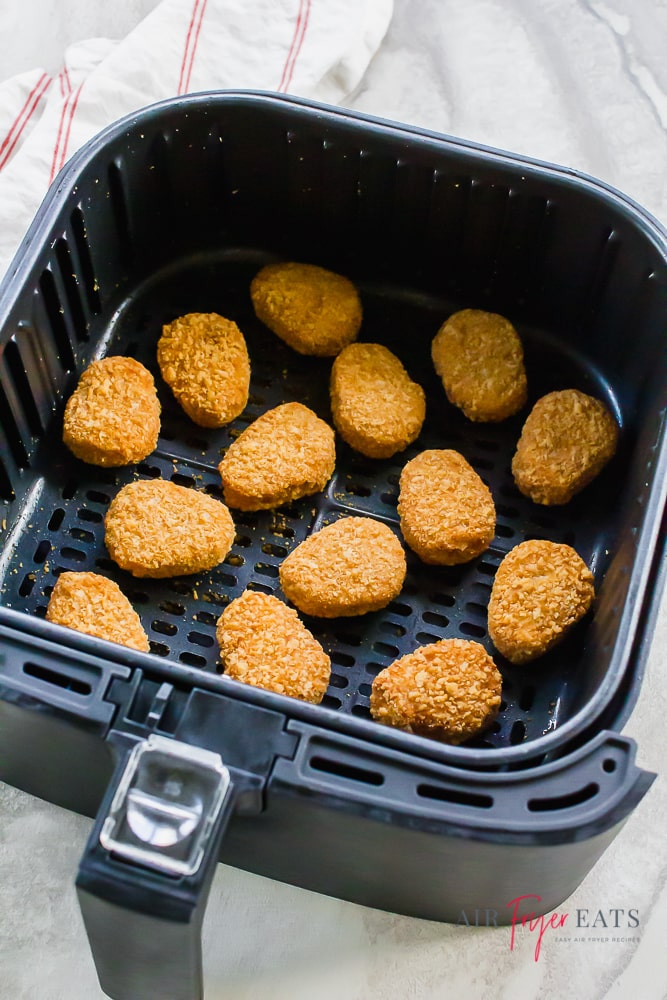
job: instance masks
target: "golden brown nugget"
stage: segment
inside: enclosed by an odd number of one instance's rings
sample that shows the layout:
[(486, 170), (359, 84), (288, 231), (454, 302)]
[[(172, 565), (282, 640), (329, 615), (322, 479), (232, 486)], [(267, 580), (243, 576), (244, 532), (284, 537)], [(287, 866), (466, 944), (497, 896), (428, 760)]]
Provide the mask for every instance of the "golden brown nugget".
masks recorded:
[(492, 658), (478, 642), (459, 639), (444, 639), (420, 648), (400, 658), (379, 673), (373, 681), (370, 699), (370, 710), (376, 721), (453, 744), (458, 744), (476, 735), (489, 726), (497, 716), (501, 701), (502, 678)]
[(411, 380), (400, 360), (382, 344), (353, 343), (342, 350), (333, 363), (330, 384), (331, 404), (334, 424), (341, 436), (351, 447), (370, 458), (387, 458), (404, 449), (415, 440), (420, 433), (425, 416), (425, 396), (422, 387)]
[(400, 477), (398, 510), (402, 534), (407, 544), (426, 564), (453, 565), (470, 561), (488, 548), (495, 534), (496, 514), (492, 496), (488, 488), (461, 454), (453, 450), (432, 449), (422, 452), (405, 465)]
[(47, 620), (69, 628), (141, 651), (149, 651), (149, 642), (138, 615), (116, 583), (98, 574), (89, 572), (62, 572), (58, 578), (50, 598), (46, 614)]
[(315, 265), (287, 262), (267, 265), (258, 272), (251, 284), (251, 297), (256, 315), (264, 324), (299, 354), (322, 356), (335, 356), (344, 347), (356, 339), (362, 321), (362, 307), (356, 289), (350, 279)]
[(226, 676), (265, 689), (313, 703), (320, 703), (326, 691), (330, 678), (331, 660), (319, 643), (301, 621), (296, 613), (276, 597), (247, 590), (243, 595), (231, 602), (218, 620), (216, 632)]
[(76, 457), (90, 464), (107, 467), (117, 467), (141, 461), (155, 449), (160, 431), (160, 408), (152, 375), (142, 364), (131, 358), (112, 356), (92, 363), (81, 375), (77, 387), (65, 406), (63, 429), (63, 441)]
[(112, 501), (105, 518), (105, 542), (111, 558), (123, 569), (138, 577), (159, 578), (191, 574), (212, 568), (224, 560), (234, 541), (235, 531), (230, 513), (223, 503), (201, 492), (163, 480), (142, 480), (125, 485)]
[(230, 507), (249, 511), (274, 508), (287, 502), (322, 491), (333, 474), (335, 463), (335, 437), (333, 429), (304, 404), (293, 402), (280, 405), (260, 416), (231, 444), (219, 466), (225, 500)]
[(525, 405), (527, 397), (527, 384), (521, 341), (512, 324), (501, 315), (474, 309), (466, 309), (455, 313), (443, 324), (432, 342), (432, 358), (437, 374), (441, 377), (447, 398), (473, 422), (498, 422), (514, 414)]
[(542, 540), (529, 540), (518, 545), (507, 554), (497, 570), (488, 607), (488, 628), (490, 638), (500, 653), (514, 664), (526, 663), (544, 654), (562, 639), (570, 628), (588, 611), (595, 597), (593, 574), (575, 550), (568, 545)]
[(302, 612), (319, 617), (358, 616), (384, 607), (400, 593), (406, 574), (405, 554), (399, 540), (388, 526), (370, 518), (353, 516), (341, 519), (311, 535), (293, 550), (281, 564), (279, 572), (281, 586), (287, 598)]
[(538, 400), (525, 422), (512, 463), (512, 471), (517, 488), (536, 503), (544, 505), (561, 505), (566, 503), (594, 479), (615, 453), (618, 439), (618, 426), (602, 401), (574, 389), (551, 392)]
[(221, 427), (237, 417), (247, 405), (250, 379), (250, 364), (245, 340), (236, 323), (215, 313), (192, 313), (180, 317), (165, 325), (157, 347), (157, 357), (162, 376), (186, 414), (199, 426), (211, 428)]

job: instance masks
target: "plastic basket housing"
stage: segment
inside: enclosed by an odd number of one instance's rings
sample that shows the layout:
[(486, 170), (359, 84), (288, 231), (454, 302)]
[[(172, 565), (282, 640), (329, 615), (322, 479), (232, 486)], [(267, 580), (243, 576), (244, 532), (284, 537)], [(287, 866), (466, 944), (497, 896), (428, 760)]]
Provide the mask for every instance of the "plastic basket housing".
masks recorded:
[[(0, 699), (0, 777), (75, 810), (95, 813), (114, 768), (115, 748), (154, 732), (220, 752), (240, 792), (219, 856), (232, 864), (364, 903), (437, 919), (457, 920), (462, 909), (492, 908), (509, 921), (508, 900), (533, 892), (543, 912), (563, 900), (585, 876), (651, 782), (634, 764), (634, 745), (618, 733), (637, 695), (657, 604), (664, 542), (666, 242), (660, 226), (625, 197), (586, 176), (460, 141), (272, 95), (221, 93), (166, 102), (109, 128), (75, 156), (45, 200), (1, 290), (0, 305)], [(427, 421), (418, 442), (390, 461), (367, 461), (337, 441), (337, 470), (325, 493), (268, 513), (235, 514), (237, 539), (225, 563), (207, 574), (162, 581), (134, 580), (110, 562), (103, 543), (103, 515), (118, 487), (134, 479), (161, 476), (221, 497), (217, 463), (236, 433), (279, 401), (301, 400), (329, 420), (328, 360), (299, 357), (255, 320), (248, 285), (260, 266), (277, 258), (312, 262), (348, 275), (359, 287), (365, 311), (361, 339), (388, 344), (427, 391)], [(247, 587), (278, 594), (278, 565), (287, 552), (325, 522), (359, 512), (397, 526), (397, 478), (406, 459), (429, 447), (455, 448), (463, 453), (492, 489), (498, 512), (498, 531), (489, 552), (464, 567), (427, 567), (408, 551), (408, 574), (403, 594), (383, 611), (355, 619), (306, 622), (333, 657), (331, 684), (322, 706), (307, 705), (231, 681), (218, 673), (215, 622), (225, 605)], [(570, 543), (594, 570), (598, 595), (593, 613), (541, 663), (519, 669), (495, 656), (504, 677), (503, 707), (492, 731), (456, 749), (374, 724), (368, 709), (372, 678), (396, 657), (441, 637), (475, 638), (493, 652), (486, 630), (486, 607), (496, 567), (509, 548), (533, 536)], [(499, 425), (473, 425), (449, 404), (430, 362), (430, 341), (450, 312), (467, 306), (501, 312), (517, 326), (525, 346), (530, 403), (551, 389), (576, 387), (604, 399), (622, 426), (619, 453), (594, 483), (564, 508), (538, 507), (517, 492), (510, 462), (527, 411)], [(137, 466), (107, 471), (78, 462), (61, 443), (63, 405), (89, 361), (113, 353), (136, 356), (155, 374), (164, 412), (157, 451)], [(226, 429), (206, 432), (188, 421), (159, 377), (154, 350), (163, 323), (189, 311), (216, 311), (235, 320), (246, 336), (252, 361), (251, 397), (246, 411)], [(117, 581), (139, 612), (151, 640), (151, 654), (142, 654), (54, 626), (42, 619), (57, 574), (63, 570), (97, 570)]]

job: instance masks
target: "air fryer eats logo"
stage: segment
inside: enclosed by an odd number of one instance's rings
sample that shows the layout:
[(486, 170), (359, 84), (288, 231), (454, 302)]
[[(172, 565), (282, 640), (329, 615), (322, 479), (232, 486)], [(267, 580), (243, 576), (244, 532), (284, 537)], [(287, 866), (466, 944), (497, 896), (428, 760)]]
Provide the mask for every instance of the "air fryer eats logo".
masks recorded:
[[(539, 904), (542, 898), (535, 894), (526, 894), (514, 898), (506, 904), (510, 911), (510, 950), (514, 950), (518, 933), (525, 933), (534, 938), (535, 943), (533, 955), (534, 961), (538, 962), (545, 937), (558, 942), (631, 943), (638, 941), (640, 937), (633, 932), (640, 926), (638, 909), (610, 908), (603, 909), (579, 908), (570, 913), (554, 911), (544, 915), (528, 910), (529, 906)], [(458, 921), (458, 925), (473, 926), (498, 927), (498, 910), (476, 908), (472, 910), (461, 910)]]

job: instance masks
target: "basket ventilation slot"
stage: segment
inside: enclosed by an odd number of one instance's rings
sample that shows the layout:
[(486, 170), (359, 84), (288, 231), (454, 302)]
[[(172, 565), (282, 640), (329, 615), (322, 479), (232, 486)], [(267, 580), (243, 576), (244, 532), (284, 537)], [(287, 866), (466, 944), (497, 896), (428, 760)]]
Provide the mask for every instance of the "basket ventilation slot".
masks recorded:
[[(2, 458), (0, 458), (0, 499), (7, 501), (12, 501), (15, 497), (15, 495), (10, 478)], [(3, 436), (0, 434), (0, 448), (2, 448)]]
[(4, 355), (8, 371), (13, 381), (17, 395), (25, 414), (29, 428), (32, 434), (37, 435), (41, 434), (43, 428), (33, 391), (28, 378), (16, 341), (12, 338), (6, 345)]
[(533, 798), (529, 800), (527, 805), (530, 812), (542, 812), (557, 811), (571, 808), (580, 805), (593, 798), (599, 793), (600, 789), (599, 784), (592, 782), (575, 791), (565, 795), (546, 798)]
[(493, 807), (494, 799), (489, 795), (475, 793), (461, 789), (427, 784), (422, 784), (417, 785), (417, 794), (421, 797), (470, 807), (487, 809)]
[(81, 209), (77, 207), (72, 211), (70, 219), (73, 238), (79, 263), (81, 284), (85, 292), (89, 309), (94, 314), (100, 314), (102, 307), (97, 281), (88, 242), (84, 217)]
[(118, 160), (109, 164), (108, 171), (108, 182), (112, 209), (118, 235), (120, 254), (122, 261), (127, 265), (131, 264), (133, 257), (130, 221), (123, 181), (122, 167)]
[(54, 276), (50, 269), (45, 269), (40, 279), (40, 288), (42, 300), (47, 319), (50, 325), (53, 336), (62, 366), (66, 370), (73, 369), (75, 362), (75, 357), (72, 344), (69, 337), (64, 317), (64, 312), (59, 297)]
[(57, 261), (74, 332), (79, 343), (85, 342), (88, 338), (87, 324), (82, 302), (75, 266), (66, 238), (61, 237), (57, 242), (55, 249)]
[(91, 694), (92, 689), (90, 684), (80, 679), (72, 677), (66, 674), (59, 673), (40, 664), (36, 664), (31, 662), (26, 662), (23, 666), (23, 672), (29, 676), (44, 682), (67, 690), (82, 696), (87, 696)]
[(8, 447), (18, 468), (27, 467), (29, 455), (20, 432), (10, 405), (4, 386), (0, 380), (0, 426), (4, 429)]
[(313, 756), (310, 760), (310, 767), (314, 770), (330, 774), (345, 779), (379, 787), (384, 783), (385, 779), (383, 774), (341, 761), (321, 756)]

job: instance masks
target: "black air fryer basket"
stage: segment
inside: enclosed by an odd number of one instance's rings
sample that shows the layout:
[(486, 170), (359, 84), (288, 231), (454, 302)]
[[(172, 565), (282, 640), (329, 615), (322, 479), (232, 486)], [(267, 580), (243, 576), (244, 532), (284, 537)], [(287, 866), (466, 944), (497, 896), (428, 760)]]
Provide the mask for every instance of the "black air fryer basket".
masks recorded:
[[(199, 926), (216, 860), (386, 910), (455, 922), (463, 909), (486, 908), (508, 923), (516, 897), (531, 895), (529, 910), (547, 912), (572, 893), (610, 842), (654, 778), (635, 767), (633, 742), (619, 734), (637, 696), (660, 590), (666, 481), (664, 345), (667, 277), (665, 232), (643, 210), (615, 191), (579, 174), (448, 138), (272, 95), (225, 93), (168, 101), (113, 126), (75, 155), (44, 203), (0, 291), (0, 777), (13, 785), (97, 818), (76, 883), (102, 986), (114, 998), (188, 1000), (201, 994)], [(225, 564), (197, 577), (138, 581), (112, 563), (103, 544), (103, 515), (119, 487), (137, 478), (161, 477), (222, 497), (217, 467), (221, 453), (244, 426), (277, 403), (299, 399), (329, 421), (329, 360), (297, 356), (254, 318), (249, 283), (262, 264), (279, 259), (313, 262), (349, 276), (359, 287), (365, 312), (361, 338), (389, 345), (427, 392), (427, 419), (419, 441), (392, 460), (365, 460), (337, 440), (337, 470), (325, 493), (260, 514), (234, 511), (237, 537)], [(397, 482), (404, 461), (433, 446), (460, 450), (491, 488), (498, 511), (497, 534), (488, 552), (463, 567), (428, 567), (409, 552), (404, 591), (386, 609), (359, 618), (305, 621), (333, 659), (332, 682), (320, 707), (240, 684), (218, 673), (215, 622), (228, 602), (249, 588), (279, 595), (279, 563), (306, 535), (338, 517), (361, 512), (397, 528)], [(565, 507), (539, 507), (517, 492), (510, 462), (527, 410), (498, 425), (472, 424), (448, 403), (430, 362), (430, 342), (447, 315), (466, 306), (501, 312), (517, 326), (525, 346), (530, 400), (558, 388), (576, 387), (605, 400), (621, 425), (620, 451), (596, 481)], [(478, 639), (495, 657), (504, 678), (501, 713), (490, 732), (454, 748), (375, 724), (368, 709), (372, 679), (396, 657), (439, 638)], [(571, 543), (595, 573), (597, 597), (593, 612), (543, 661), (517, 669), (495, 654), (487, 635), (486, 608), (496, 568), (508, 550), (528, 537)], [(164, 415), (158, 449), (140, 465), (106, 471), (77, 461), (61, 443), (63, 405), (89, 361), (109, 353), (135, 356), (155, 374)], [(184, 313), (211, 310), (235, 320), (247, 338), (252, 366), (251, 401), (228, 428), (207, 432), (188, 421), (159, 377), (154, 353), (162, 324)], [(142, 654), (44, 621), (52, 585), (62, 570), (95, 570), (117, 581), (139, 612), (152, 650)]]

